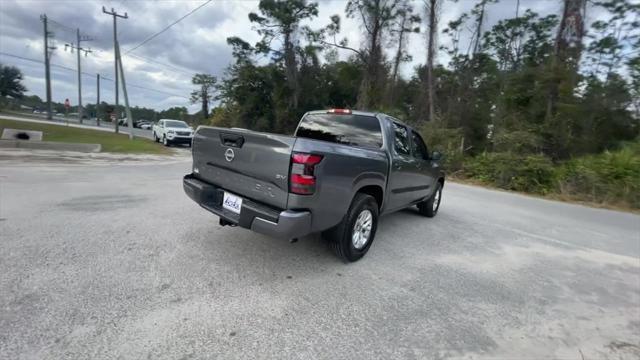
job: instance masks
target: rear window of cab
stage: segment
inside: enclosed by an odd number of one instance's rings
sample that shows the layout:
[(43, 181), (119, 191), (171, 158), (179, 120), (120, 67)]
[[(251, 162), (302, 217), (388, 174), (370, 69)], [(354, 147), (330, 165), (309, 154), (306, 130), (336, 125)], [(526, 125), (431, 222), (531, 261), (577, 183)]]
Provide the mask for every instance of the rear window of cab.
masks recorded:
[(349, 114), (328, 114), (307, 114), (301, 121), (295, 135), (297, 137), (306, 138), (359, 147), (377, 149), (381, 147), (383, 142), (381, 129), (379, 120), (373, 116)]

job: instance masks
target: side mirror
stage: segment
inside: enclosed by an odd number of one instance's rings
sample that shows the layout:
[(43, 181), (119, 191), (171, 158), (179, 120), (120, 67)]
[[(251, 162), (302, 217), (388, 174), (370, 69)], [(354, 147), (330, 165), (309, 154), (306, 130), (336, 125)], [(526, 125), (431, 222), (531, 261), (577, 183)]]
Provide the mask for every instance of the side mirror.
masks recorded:
[(431, 156), (431, 160), (434, 161), (439, 161), (443, 158), (443, 154), (437, 151), (433, 151)]

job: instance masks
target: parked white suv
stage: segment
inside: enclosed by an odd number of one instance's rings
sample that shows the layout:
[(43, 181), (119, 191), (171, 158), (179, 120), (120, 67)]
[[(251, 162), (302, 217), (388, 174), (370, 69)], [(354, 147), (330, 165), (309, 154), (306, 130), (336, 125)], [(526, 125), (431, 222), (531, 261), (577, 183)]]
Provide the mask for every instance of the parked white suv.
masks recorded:
[(168, 119), (160, 119), (157, 124), (153, 125), (152, 131), (154, 140), (157, 142), (162, 142), (165, 146), (169, 146), (171, 144), (186, 144), (190, 147), (193, 137), (193, 129), (186, 123), (184, 121)]

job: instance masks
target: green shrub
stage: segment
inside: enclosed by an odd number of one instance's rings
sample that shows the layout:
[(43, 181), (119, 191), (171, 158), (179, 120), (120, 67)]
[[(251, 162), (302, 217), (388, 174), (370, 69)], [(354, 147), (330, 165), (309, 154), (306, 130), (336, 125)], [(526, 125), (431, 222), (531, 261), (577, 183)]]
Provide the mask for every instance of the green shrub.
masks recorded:
[(421, 133), (429, 148), (429, 152), (436, 151), (441, 152), (444, 156), (444, 166), (449, 174), (454, 174), (462, 170), (464, 157), (460, 147), (463, 135), (461, 129), (457, 128), (446, 128), (438, 121), (430, 121), (423, 125), (421, 129)]
[(631, 208), (640, 209), (640, 143), (625, 144), (620, 150), (604, 152), (600, 154), (575, 158), (562, 163), (555, 164), (547, 157), (540, 155), (522, 155), (509, 152), (491, 153), (484, 153), (471, 158), (464, 158), (463, 176), (495, 187), (512, 190), (540, 194), (558, 194), (570, 199), (615, 205)]
[(558, 190), (561, 194), (588, 201), (620, 204), (635, 208), (640, 208), (640, 143), (628, 144), (628, 145), (620, 150), (612, 152), (607, 151), (601, 154), (577, 158), (567, 161), (558, 170)]
[(506, 151), (521, 154), (526, 154), (539, 153), (542, 148), (542, 141), (538, 135), (533, 131), (519, 130), (521, 131), (497, 131), (493, 139), (494, 147), (494, 151), (501, 152)]
[(212, 115), (210, 119), (210, 125), (214, 126), (225, 127), (229, 127), (239, 126), (236, 124), (239, 114), (236, 107), (230, 106), (226, 107), (217, 107), (212, 110)]
[(506, 152), (502, 153), (484, 153), (469, 159), (464, 163), (464, 171), (466, 176), (497, 187), (510, 190), (520, 191), (541, 194), (546, 194), (553, 190), (555, 182), (555, 174), (553, 164), (551, 160), (541, 155), (519, 155)]

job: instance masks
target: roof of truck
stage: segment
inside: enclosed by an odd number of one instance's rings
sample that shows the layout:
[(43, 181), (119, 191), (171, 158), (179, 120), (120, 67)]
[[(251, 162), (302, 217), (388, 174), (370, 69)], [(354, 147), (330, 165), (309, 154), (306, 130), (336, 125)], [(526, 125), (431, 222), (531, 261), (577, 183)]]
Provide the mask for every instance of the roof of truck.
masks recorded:
[[(376, 117), (379, 115), (383, 115), (388, 117), (401, 124), (406, 125), (408, 125), (406, 123), (392, 116), (381, 112), (377, 112), (365, 111), (356, 110), (344, 109), (351, 111), (351, 114), (358, 115), (368, 116), (372, 116)], [(333, 109), (325, 109), (323, 110), (316, 110), (308, 111), (307, 114), (324, 114), (329, 113), (330, 110), (335, 110)]]
[[(365, 111), (346, 109), (339, 109), (342, 110), (347, 110), (351, 111), (352, 114), (356, 115), (375, 116), (380, 113), (374, 112)], [(309, 111), (306, 113), (311, 114), (327, 113), (333, 110), (337, 110), (335, 109), (323, 109), (321, 110), (315, 110)]]

